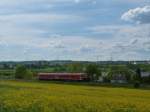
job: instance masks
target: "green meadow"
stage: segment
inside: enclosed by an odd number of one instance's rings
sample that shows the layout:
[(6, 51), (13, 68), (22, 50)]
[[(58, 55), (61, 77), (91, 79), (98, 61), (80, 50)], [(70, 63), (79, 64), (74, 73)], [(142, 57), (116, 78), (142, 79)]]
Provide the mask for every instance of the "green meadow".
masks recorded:
[(79, 85), (58, 84), (46, 82), (45, 83), (41, 82), (35, 82), (13, 81), (2, 81), (1, 79), (0, 84), (0, 112), (150, 112), (150, 90), (133, 89), (125, 88), (102, 87), (97, 86)]

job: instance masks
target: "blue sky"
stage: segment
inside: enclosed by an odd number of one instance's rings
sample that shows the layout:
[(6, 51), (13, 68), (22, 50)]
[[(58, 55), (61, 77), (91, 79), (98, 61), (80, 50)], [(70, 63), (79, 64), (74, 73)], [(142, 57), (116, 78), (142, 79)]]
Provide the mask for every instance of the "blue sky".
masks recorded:
[(86, 60), (90, 61), (99, 60), (110, 60), (111, 56), (115, 60), (139, 60), (150, 59), (150, 0), (1, 0), (0, 5), (0, 61), (7, 61), (14, 60), (12, 61), (31, 60), (55, 60), (59, 59), (62, 60)]

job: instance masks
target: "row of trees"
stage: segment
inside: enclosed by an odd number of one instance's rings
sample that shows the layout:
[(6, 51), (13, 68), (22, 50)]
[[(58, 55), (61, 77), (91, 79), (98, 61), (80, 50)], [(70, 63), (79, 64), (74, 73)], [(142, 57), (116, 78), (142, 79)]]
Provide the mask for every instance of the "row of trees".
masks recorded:
[[(124, 75), (124, 76), (128, 82), (140, 83), (144, 82), (141, 76), (141, 70), (139, 68), (133, 69), (131, 69), (126, 66), (120, 66), (116, 65), (114, 66), (110, 66), (108, 70), (107, 69), (108, 74), (107, 76), (103, 76), (103, 80), (106, 82), (109, 82), (114, 76), (119, 74)], [(87, 73), (88, 76), (91, 81), (96, 81), (98, 80), (101, 75), (102, 77), (102, 71), (100, 66), (96, 64), (89, 64), (85, 66), (83, 65), (78, 66), (78, 64), (74, 64), (70, 66), (68, 65), (66, 65), (70, 67), (67, 67), (67, 68), (69, 72), (83, 72)], [(20, 65), (16, 67), (15, 72), (15, 78), (18, 79), (32, 79), (33, 77), (33, 72), (29, 69), (28, 69), (24, 66)], [(149, 81), (147, 82), (150, 82), (150, 77), (149, 79), (145, 79)]]
[[(131, 69), (126, 66), (120, 66), (116, 65), (114, 66), (110, 66), (107, 72), (109, 73), (105, 76), (101, 76), (103, 77), (103, 81), (106, 82), (110, 82), (110, 79), (111, 81), (114, 77), (118, 77), (118, 75), (123, 75), (120, 77), (123, 77), (127, 82), (131, 83), (135, 83), (135, 85), (142, 83), (150, 83), (150, 77), (148, 77), (144, 79), (141, 75), (141, 69), (137, 67), (138, 68), (132, 69)], [(102, 74), (101, 70), (99, 66), (94, 64), (91, 64), (86, 67), (86, 72), (91, 80), (93, 81), (98, 80), (98, 79)]]

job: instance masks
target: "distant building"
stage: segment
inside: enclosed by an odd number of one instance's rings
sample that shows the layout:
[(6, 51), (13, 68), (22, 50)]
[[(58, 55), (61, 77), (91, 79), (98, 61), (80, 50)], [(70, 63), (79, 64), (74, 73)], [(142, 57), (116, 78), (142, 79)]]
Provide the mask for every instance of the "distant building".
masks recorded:
[(121, 74), (116, 74), (112, 76), (111, 83), (127, 83), (127, 80), (125, 75)]
[(150, 77), (150, 72), (141, 72), (141, 77), (143, 78)]

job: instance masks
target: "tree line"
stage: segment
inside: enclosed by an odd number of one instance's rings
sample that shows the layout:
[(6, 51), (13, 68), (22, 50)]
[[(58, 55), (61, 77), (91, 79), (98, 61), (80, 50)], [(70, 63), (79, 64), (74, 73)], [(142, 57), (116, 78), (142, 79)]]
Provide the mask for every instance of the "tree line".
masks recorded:
[[(134, 65), (110, 65), (108, 66), (107, 64), (107, 69), (105, 66), (105, 70), (102, 66), (95, 64), (89, 64), (85, 66), (84, 64), (80, 64), (76, 63), (74, 64), (70, 64), (63, 66), (59, 66), (55, 68), (52, 72), (74, 72), (72, 73), (78, 72), (82, 72), (86, 73), (90, 80), (90, 81), (94, 82), (98, 81), (100, 77), (103, 77), (103, 82), (107, 82), (106, 83), (110, 82), (113, 78), (113, 77), (117, 77), (116, 75), (120, 74), (124, 76), (126, 79), (128, 83), (134, 83), (135, 85), (135, 87), (140, 85), (142, 83), (150, 83), (150, 77), (143, 79), (141, 75), (141, 68), (138, 67), (140, 66)], [(23, 65), (18, 65), (15, 69), (15, 78), (18, 79), (33, 79), (35, 73), (30, 69)], [(104, 72), (107, 72), (107, 74), (106, 76), (102, 76), (103, 71)]]

